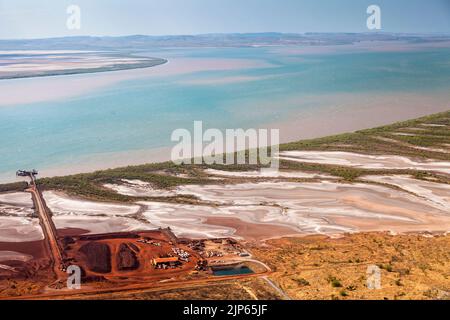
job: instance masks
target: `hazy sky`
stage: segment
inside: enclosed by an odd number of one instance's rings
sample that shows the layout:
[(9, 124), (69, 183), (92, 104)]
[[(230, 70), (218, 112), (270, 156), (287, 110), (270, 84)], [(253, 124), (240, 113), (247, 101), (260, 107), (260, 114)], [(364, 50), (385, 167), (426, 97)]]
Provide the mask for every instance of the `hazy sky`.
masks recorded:
[[(0, 38), (33, 38), (81, 35), (120, 35), (141, 34), (156, 35), (249, 32), (263, 32), (268, 31), (301, 33), (306, 32), (366, 32), (367, 7), (372, 4), (381, 6), (382, 20), (382, 32), (399, 32), (420, 33), (439, 32), (450, 33), (450, 0), (157, 0), (0, 0)], [(67, 15), (66, 10), (70, 4), (77, 4), (81, 9), (81, 30), (69, 30), (66, 26)]]

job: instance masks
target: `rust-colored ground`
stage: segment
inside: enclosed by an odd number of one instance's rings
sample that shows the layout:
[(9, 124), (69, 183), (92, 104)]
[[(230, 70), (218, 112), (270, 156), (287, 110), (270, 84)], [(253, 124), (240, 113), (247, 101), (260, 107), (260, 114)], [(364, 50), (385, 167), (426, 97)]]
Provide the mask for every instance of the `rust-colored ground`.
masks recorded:
[[(397, 235), (390, 235), (386, 233), (357, 233), (335, 239), (324, 236), (315, 236), (273, 239), (262, 243), (251, 242), (247, 244), (254, 258), (268, 264), (272, 271), (246, 276), (235, 276), (222, 279), (193, 271), (199, 254), (183, 244), (172, 245), (170, 237), (159, 231), (102, 235), (93, 236), (73, 235), (79, 232), (68, 233), (76, 240), (67, 251), (68, 256), (74, 258), (86, 271), (86, 275), (91, 277), (80, 292), (69, 292), (65, 290), (55, 290), (47, 286), (55, 280), (51, 277), (51, 268), (43, 265), (28, 276), (11, 277), (0, 280), (0, 297), (17, 297), (52, 299), (57, 298), (94, 299), (182, 299), (188, 297), (192, 299), (204, 299), (211, 293), (215, 299), (239, 298), (246, 299), (275, 297), (276, 293), (262, 278), (267, 277), (292, 299), (450, 299), (450, 235), (411, 234)], [(111, 272), (105, 274), (89, 271), (83, 256), (78, 250), (84, 245), (93, 241), (108, 245), (111, 250)], [(155, 270), (150, 264), (153, 258), (170, 254), (173, 246), (180, 247), (191, 253), (194, 258), (179, 268), (167, 270)], [(116, 258), (119, 246), (123, 243), (131, 243), (138, 248), (139, 267), (134, 270), (118, 270)], [(367, 287), (367, 268), (372, 265), (379, 267), (381, 274), (381, 289), (372, 290)], [(147, 237), (161, 243), (161, 247), (137, 242), (139, 237)], [(207, 242), (205, 250), (218, 250), (227, 246)], [(233, 256), (230, 252), (230, 257), (213, 257), (208, 260), (227, 260)], [(261, 296), (258, 291), (263, 289), (268, 293)], [(101, 281), (95, 280), (95, 276), (105, 278)], [(228, 292), (230, 288), (237, 289), (232, 293)], [(134, 233), (137, 237), (130, 237)]]
[[(96, 235), (85, 235), (84, 230), (69, 229), (58, 232), (59, 241), (64, 248), (67, 260), (66, 265), (76, 265), (82, 269), (82, 286), (84, 291), (90, 292), (115, 290), (136, 285), (152, 286), (165, 281), (169, 281), (175, 284), (179, 281), (187, 280), (204, 279), (210, 274), (206, 272), (196, 272), (195, 267), (201, 257), (197, 252), (191, 249), (185, 244), (176, 243), (177, 239), (167, 230), (116, 233)], [(50, 259), (46, 258), (46, 248), (43, 241), (37, 241), (32, 243), (16, 243), (13, 248), (10, 243), (4, 245), (9, 250), (14, 249), (20, 252), (32, 254), (35, 258), (27, 262), (3, 262), (7, 265), (16, 268), (12, 271), (6, 270), (0, 270), (0, 298), (52, 296), (70, 294), (65, 287), (65, 283), (55, 283), (56, 279), (53, 272)], [(151, 262), (155, 258), (177, 256), (171, 249), (176, 247), (190, 253), (189, 262), (184, 261), (177, 267), (165, 269), (155, 269)], [(130, 257), (134, 256), (138, 262), (130, 268), (120, 268), (124, 261), (119, 259), (119, 251), (123, 253), (123, 244), (134, 254), (125, 255), (125, 263), (130, 261)], [(101, 266), (103, 262), (110, 266), (110, 271), (103, 271), (93, 270), (93, 265)], [(106, 247), (110, 255), (97, 254), (100, 247), (100, 251)], [(141, 242), (144, 238), (160, 245)], [(96, 264), (91, 263), (93, 258)]]
[[(74, 258), (73, 264), (78, 265), (84, 269), (87, 277), (103, 277), (109, 281), (114, 282), (127, 283), (145, 281), (159, 281), (163, 279), (186, 276), (189, 272), (193, 271), (199, 258), (197, 254), (186, 246), (178, 244), (170, 244), (170, 240), (162, 233), (158, 231), (149, 231), (145, 232), (130, 233), (130, 235), (138, 234), (138, 237), (128, 237), (126, 233), (120, 234), (113, 234), (102, 236), (100, 240), (96, 240), (95, 236), (86, 236), (72, 237), (77, 242), (70, 246), (66, 252), (68, 256)], [(86, 255), (80, 252), (80, 248), (91, 242), (108, 245), (111, 252), (111, 272), (107, 273), (96, 272), (89, 269)], [(180, 266), (173, 269), (156, 269), (151, 265), (154, 258), (173, 256), (172, 247), (178, 247), (192, 254), (188, 262), (183, 262)], [(117, 257), (118, 257), (119, 248), (121, 244), (131, 245), (139, 249), (135, 253), (139, 262), (139, 266), (135, 269), (131, 270), (119, 270)], [(137, 241), (145, 237), (150, 238), (162, 246), (157, 246)]]
[(20, 242), (0, 242), (0, 251), (15, 251), (29, 255), (33, 256), (36, 259), (46, 258), (46, 253), (45, 242), (43, 239), (38, 241)]
[(276, 236), (279, 237), (297, 234), (295, 230), (288, 227), (265, 224), (248, 223), (236, 218), (212, 217), (208, 217), (205, 222), (206, 224), (222, 226), (228, 227), (232, 228), (236, 230), (235, 235), (243, 238), (248, 241), (259, 241)]
[[(300, 238), (287, 238), (268, 241), (267, 246), (253, 248), (252, 251), (256, 258), (267, 263), (274, 271), (270, 276), (291, 298), (296, 299), (450, 299), (450, 236), (398, 235), (394, 236), (384, 233), (359, 233), (350, 235), (337, 239), (333, 239), (322, 236), (315, 236)], [(367, 288), (367, 269), (369, 265), (378, 265), (381, 269), (381, 290), (371, 290)]]

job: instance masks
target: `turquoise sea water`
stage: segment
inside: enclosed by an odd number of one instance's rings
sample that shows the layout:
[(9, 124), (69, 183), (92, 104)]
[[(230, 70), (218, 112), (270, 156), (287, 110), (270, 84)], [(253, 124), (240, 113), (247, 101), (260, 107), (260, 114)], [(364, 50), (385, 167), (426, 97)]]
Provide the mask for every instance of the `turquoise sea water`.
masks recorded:
[[(0, 107), (0, 177), (12, 177), (17, 169), (61, 167), (78, 164), (83, 158), (94, 155), (164, 147), (171, 146), (170, 135), (175, 128), (192, 128), (193, 120), (202, 120), (205, 126), (219, 128), (249, 128), (276, 121), (288, 120), (293, 111), (321, 108), (321, 104), (301, 103), (301, 97), (314, 95), (353, 94), (429, 93), (450, 91), (450, 48), (405, 52), (334, 53), (301, 55), (268, 48), (207, 49), (162, 50), (153, 52), (153, 56), (171, 59), (182, 57), (201, 59), (244, 59), (262, 61), (268, 65), (249, 69), (222, 71), (210, 71), (128, 80), (76, 97), (68, 98), (64, 100)], [(32, 81), (46, 81), (43, 77)], [(221, 82), (216, 79), (232, 79)]]

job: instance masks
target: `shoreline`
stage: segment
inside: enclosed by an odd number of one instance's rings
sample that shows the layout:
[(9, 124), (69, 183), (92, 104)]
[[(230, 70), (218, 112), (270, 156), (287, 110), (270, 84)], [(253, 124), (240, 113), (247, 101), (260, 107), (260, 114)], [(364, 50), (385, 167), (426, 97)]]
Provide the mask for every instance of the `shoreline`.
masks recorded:
[[(376, 108), (366, 108), (362, 110), (355, 110), (354, 106), (331, 106), (314, 112), (300, 119), (270, 124), (259, 128), (280, 129), (280, 145), (308, 139), (312, 139), (353, 132), (391, 124), (396, 122), (405, 121), (450, 110), (450, 106), (432, 104), (431, 97), (426, 97), (421, 100), (419, 95), (412, 94), (406, 100), (417, 104), (415, 108), (406, 102), (396, 109), (389, 106), (380, 106)], [(108, 153), (100, 153), (79, 157), (76, 166), (70, 164), (40, 168), (39, 173), (40, 178), (48, 178), (91, 173), (98, 171), (133, 166), (162, 163), (170, 161), (171, 146), (158, 148), (130, 150)], [(15, 172), (0, 174), (0, 184), (13, 183), (23, 180), (15, 178)], [(389, 121), (381, 116), (388, 113), (390, 114)], [(448, 101), (446, 97), (442, 97), (442, 101)], [(432, 105), (423, 107), (427, 102)]]
[[(59, 61), (61, 68), (54, 69), (50, 68), (51, 64), (48, 64), (47, 60), (43, 59), (39, 62), (40, 56), (32, 57), (38, 59), (37, 64), (34, 69), (28, 70), (24, 68), (17, 70), (15, 67), (21, 63), (25, 64), (27, 58), (24, 59), (19, 56), (16, 64), (6, 65), (0, 73), (0, 81), (35, 78), (62, 76), (87, 74), (108, 72), (150, 68), (168, 63), (168, 60), (163, 58), (147, 57), (143, 57), (132, 55), (125, 55), (117, 53), (113, 56), (105, 55), (105, 52), (81, 52), (72, 52), (76, 57), (69, 56), (68, 58), (81, 59), (74, 62)], [(104, 59), (93, 64), (91, 61), (83, 61), (83, 58), (89, 58), (91, 54), (99, 54), (93, 58), (102, 58)], [(47, 55), (58, 54), (58, 52), (49, 51)], [(115, 62), (114, 59), (123, 59)], [(0, 59), (2, 59), (2, 54), (0, 51)], [(63, 52), (62, 55), (67, 54)]]
[[(167, 62), (156, 67), (122, 70), (115, 72), (103, 72), (68, 75), (64, 76), (64, 82), (61, 82), (59, 76), (52, 76), (32, 78), (22, 78), (0, 81), (0, 107), (14, 108), (18, 106), (46, 102), (54, 102), (81, 97), (86, 94), (90, 94), (96, 90), (102, 90), (122, 82), (148, 78), (157, 79), (173, 76), (184, 75), (197, 72), (210, 71), (231, 71), (241, 69), (249, 69), (263, 67), (270, 67), (271, 65), (261, 60), (210, 58), (204, 59), (177, 57), (171, 57)], [(49, 87), (54, 89), (49, 91)]]
[(140, 69), (150, 68), (166, 64), (169, 61), (165, 59), (156, 59), (151, 62), (147, 63), (141, 63), (134, 65), (121, 64), (108, 67), (74, 69), (55, 71), (47, 73), (27, 74), (23, 75), (11, 76), (0, 77), (0, 81), (23, 79), (39, 78), (48, 77), (54, 77), (74, 75), (93, 74), (98, 73), (113, 72)]
[[(404, 171), (400, 164), (393, 163), (397, 169), (389, 172), (390, 166), (386, 157), (365, 164), (364, 158), (353, 158), (352, 153), (338, 152), (348, 162), (339, 162), (331, 155), (332, 151), (283, 151), (286, 146), (281, 148), (280, 158), (284, 156), (309, 161), (323, 162), (321, 157), (328, 157), (325, 163), (332, 166), (336, 163), (349, 168), (343, 172), (330, 172), (325, 168), (310, 167), (315, 171), (332, 173), (332, 178), (322, 177), (318, 179), (303, 177), (298, 180), (293, 176), (281, 175), (267, 180), (241, 174), (238, 179), (231, 170), (231, 177), (217, 181), (215, 174), (222, 173), (201, 168), (183, 168), (179, 171), (169, 164), (126, 168), (83, 175), (40, 180), (48, 208), (54, 213), (56, 228), (76, 228), (95, 233), (152, 229), (156, 227), (170, 227), (177, 236), (193, 238), (213, 238), (230, 237), (249, 242), (289, 238), (302, 238), (312, 235), (322, 235), (332, 239), (365, 232), (404, 236), (414, 234), (429, 238), (435, 235), (448, 235), (449, 226), (448, 211), (450, 182), (447, 170), (438, 170), (442, 175), (436, 174), (433, 162), (428, 161), (426, 167), (414, 167)], [(387, 155), (392, 150), (376, 144), (377, 139), (369, 140), (380, 134), (390, 134), (409, 129), (421, 129), (438, 138), (442, 127), (449, 127), (450, 111), (443, 113), (352, 134), (362, 153), (371, 153), (374, 149)], [(15, 195), (5, 196), (3, 212), (21, 217), (13, 207), (23, 207), (23, 200), (26, 195), (19, 192)], [(302, 173), (309, 168), (285, 163), (282, 169)], [(8, 230), (12, 225), (7, 218), (2, 230)], [(367, 141), (375, 141), (371, 149), (363, 148)], [(415, 152), (418, 157), (433, 159), (432, 153), (427, 156)], [(435, 172), (421, 179), (418, 175), (431, 171)], [(16, 220), (20, 228), (26, 227), (23, 222)], [(322, 143), (329, 144), (332, 140), (320, 139)], [(402, 149), (400, 153), (406, 156), (412, 155)], [(308, 159), (308, 152), (314, 154), (316, 158)], [(337, 147), (343, 142), (337, 139)], [(298, 150), (303, 150), (300, 141)], [(349, 169), (356, 165), (360, 169)], [(187, 182), (180, 178), (191, 178)]]
[(377, 97), (378, 100), (371, 100), (373, 96), (362, 94), (343, 94), (331, 96), (322, 96), (318, 99), (324, 99), (326, 105), (316, 110), (305, 112), (305, 116), (295, 116), (299, 112), (293, 111), (290, 119), (273, 123), (266, 126), (272, 129), (280, 128), (280, 143), (283, 144), (347, 133), (379, 127), (432, 115), (450, 110), (450, 93), (432, 93), (428, 94), (406, 93), (398, 94), (394, 93)]

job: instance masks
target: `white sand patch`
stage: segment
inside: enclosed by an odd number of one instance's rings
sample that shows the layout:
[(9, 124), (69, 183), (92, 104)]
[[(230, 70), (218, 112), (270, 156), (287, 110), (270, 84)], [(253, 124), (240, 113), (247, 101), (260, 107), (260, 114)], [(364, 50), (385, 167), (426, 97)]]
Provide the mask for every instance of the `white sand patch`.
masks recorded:
[(125, 205), (103, 202), (89, 201), (78, 199), (73, 199), (66, 195), (50, 191), (45, 191), (44, 195), (47, 205), (54, 214), (53, 221), (58, 229), (73, 228), (88, 230), (90, 234), (117, 232), (124, 232), (138, 230), (154, 229), (156, 227), (148, 223), (144, 223), (134, 218), (130, 217), (138, 212), (142, 208), (138, 205)]
[(428, 151), (431, 152), (446, 153), (450, 153), (450, 150), (438, 148), (426, 147), (419, 146), (404, 142), (393, 139), (382, 137), (375, 137), (379, 140), (386, 142), (397, 144), (401, 146), (418, 150)]
[[(363, 200), (368, 201), (379, 207), (390, 206), (395, 210), (378, 210), (382, 214), (390, 214), (395, 211), (399, 212), (404, 211), (421, 209), (431, 210), (428, 204), (410, 194), (390, 189), (386, 187), (369, 185), (363, 183), (343, 184), (333, 182), (324, 181), (311, 183), (278, 182), (247, 183), (232, 185), (188, 185), (178, 187), (178, 194), (193, 195), (203, 200), (226, 205), (254, 206), (274, 204), (284, 208), (300, 207), (307, 208), (308, 212), (314, 211), (323, 212), (344, 212), (350, 203), (352, 208), (347, 214), (368, 217), (374, 206), (362, 204)], [(354, 208), (364, 209), (362, 212), (355, 212)], [(404, 219), (393, 215), (393, 219)]]
[(31, 219), (16, 217), (0, 217), (0, 242), (23, 242), (32, 241), (43, 240), (44, 238), (38, 219)]
[(34, 213), (34, 209), (15, 206), (14, 205), (2, 204), (0, 202), (0, 216), (19, 216), (17, 217), (29, 216), (33, 214)]
[(402, 130), (415, 131), (427, 131), (427, 129), (425, 128), (409, 127), (405, 128)]
[(151, 187), (150, 183), (139, 180), (133, 179), (122, 179), (122, 181), (126, 183), (143, 187)]
[(298, 178), (313, 179), (318, 178), (335, 179), (336, 177), (330, 175), (322, 174), (310, 173), (295, 171), (276, 171), (272, 170), (250, 171), (244, 171), (240, 172), (232, 171), (227, 171), (211, 169), (207, 169), (203, 171), (210, 175), (222, 176), (226, 177), (249, 178)]
[(448, 230), (450, 226), (450, 215), (442, 208), (438, 208), (430, 204), (428, 199), (424, 199), (408, 193), (381, 186), (377, 186), (360, 183), (350, 184), (342, 184), (326, 181), (318, 183), (295, 183), (279, 182), (249, 183), (233, 185), (193, 185), (178, 187), (178, 193), (198, 196), (201, 200), (216, 202), (217, 206), (204, 206), (148, 202), (140, 202), (147, 207), (143, 215), (153, 224), (163, 227), (171, 226), (178, 235), (187, 236), (203, 234), (205, 237), (231, 234), (232, 230), (227, 227), (220, 228), (205, 224), (205, 220), (210, 217), (221, 217), (236, 218), (247, 223), (287, 227), (300, 234), (312, 233), (331, 234), (356, 231), (403, 230), (411, 231), (432, 230)]
[(449, 153), (450, 155), (450, 150), (439, 148), (424, 147), (411, 145), (412, 144), (407, 144), (408, 147), (413, 148), (419, 150), (427, 151), (432, 152), (445, 153)]
[(157, 189), (153, 188), (151, 184), (149, 183), (138, 180), (132, 180), (122, 179), (123, 184), (104, 184), (103, 186), (116, 192), (120, 194), (129, 196), (138, 197), (166, 197), (175, 196), (176, 194), (175, 192), (168, 190)]
[(6, 193), (0, 194), (0, 216), (18, 216), (18, 217), (31, 215), (34, 211), (33, 204), (30, 193), (22, 192), (14, 192), (12, 193)]
[(36, 54), (26, 53), (13, 59), (4, 59), (4, 64), (0, 70), (0, 76), (18, 75), (33, 75), (36, 73), (49, 71), (67, 71), (75, 69), (93, 69), (105, 67), (111, 67), (117, 65), (137, 65), (143, 62), (151, 62), (153, 59), (138, 57), (116, 57), (105, 55), (99, 52), (95, 53), (79, 52), (67, 53), (53, 53), (55, 54), (50, 53), (44, 54), (40, 53)]
[(408, 133), (400, 132), (395, 132), (391, 133), (392, 135), (401, 136), (417, 136), (417, 134)]
[[(205, 220), (209, 217), (233, 217), (249, 223), (264, 223), (276, 225), (276, 221), (271, 221), (271, 217), (273, 217), (280, 214), (281, 209), (268, 206), (244, 206), (246, 207), (233, 206), (215, 207), (209, 206), (189, 205), (168, 203), (156, 202), (139, 202), (147, 207), (146, 211), (142, 214), (152, 223), (160, 227), (170, 227), (177, 236), (200, 238), (204, 237), (212, 238), (232, 236), (236, 230), (225, 226), (221, 226), (206, 224)], [(292, 232), (295, 233), (295, 228)]]
[[(211, 238), (231, 236), (237, 237), (235, 228), (241, 228), (239, 236), (246, 237), (246, 229), (253, 225), (264, 226), (261, 236), (267, 238), (279, 236), (275, 227), (282, 227), (286, 230), (292, 230), (292, 234), (337, 234), (345, 232), (370, 231), (417, 231), (450, 230), (450, 217), (442, 201), (438, 207), (436, 201), (448, 200), (448, 196), (440, 193), (448, 191), (437, 187), (432, 189), (432, 193), (423, 193), (420, 197), (410, 193), (386, 187), (361, 183), (345, 184), (329, 181), (300, 183), (275, 181), (259, 183), (246, 183), (231, 185), (188, 185), (178, 187), (174, 192), (180, 195), (193, 195), (203, 200), (215, 203), (214, 205), (190, 205), (150, 201), (139, 202), (134, 205), (121, 205), (69, 199), (69, 197), (47, 192), (44, 195), (55, 214), (54, 220), (58, 229), (67, 228), (78, 228), (87, 230), (91, 233), (101, 233), (150, 229), (161, 227), (170, 227), (179, 236), (199, 238)], [(133, 212), (142, 207), (139, 220), (126, 216)], [(126, 183), (147, 187), (146, 182), (127, 180)], [(105, 208), (115, 213), (103, 216)], [(208, 221), (209, 218), (220, 218), (213, 223)], [(231, 225), (226, 218), (234, 219)], [(422, 188), (428, 187), (426, 181)]]
[(422, 123), (421, 126), (428, 127), (438, 127), (436, 128), (442, 127), (446, 127), (446, 125), (442, 124), (432, 124)]
[(29, 255), (13, 251), (0, 251), (0, 262), (3, 261), (20, 261), (25, 262), (31, 260), (33, 257)]
[(348, 152), (320, 151), (288, 151), (280, 153), (279, 159), (304, 163), (312, 163), (336, 165), (368, 169), (402, 169), (419, 170), (439, 172), (450, 174), (450, 162), (438, 161), (416, 161), (406, 157), (391, 155), (385, 155), (381, 156), (361, 154)]
[(145, 202), (147, 209), (143, 215), (153, 224), (163, 228), (170, 227), (176, 235), (182, 237), (205, 238), (214, 238), (232, 236), (236, 230), (222, 226), (214, 226), (206, 224), (205, 221), (207, 216), (214, 214), (214, 209), (210, 207), (171, 204), (167, 203), (161, 203)]
[(43, 195), (47, 205), (54, 215), (80, 215), (103, 216), (123, 216), (132, 215), (138, 212), (140, 208), (138, 205), (126, 205), (102, 202), (73, 199), (63, 194), (52, 191), (45, 191)]
[(442, 210), (447, 211), (450, 215), (450, 185), (446, 184), (438, 183), (427, 181), (419, 180), (407, 175), (395, 175), (391, 176), (385, 175), (374, 175), (372, 176), (364, 176), (362, 179), (375, 182), (388, 184), (396, 186), (413, 193), (427, 200), (432, 205)]
[[(185, 186), (179, 187), (180, 194), (194, 195), (205, 201), (210, 201), (227, 206), (276, 206), (281, 210), (246, 218), (248, 220), (261, 223), (273, 223), (290, 226), (302, 231), (319, 233), (328, 232), (332, 229), (344, 231), (356, 230), (350, 225), (338, 225), (333, 222), (335, 218), (344, 218), (350, 221), (365, 220), (365, 229), (369, 230), (374, 226), (406, 224), (427, 224), (435, 218), (430, 219), (429, 215), (437, 216), (447, 224), (442, 226), (448, 228), (450, 224), (450, 217), (443, 211), (433, 207), (425, 200), (403, 192), (380, 186), (375, 186), (364, 184), (340, 184), (326, 181), (319, 183), (252, 183), (233, 185), (201, 186)], [(242, 219), (243, 213), (236, 214), (235, 216)], [(247, 207), (243, 207), (246, 214), (250, 212)], [(213, 209), (209, 213), (218, 214)]]
[(33, 205), (31, 194), (26, 192), (14, 192), (12, 193), (6, 193), (0, 194), (0, 203), (10, 204), (13, 205), (22, 207), (31, 208)]
[(124, 232), (140, 230), (144, 230), (155, 229), (156, 227), (149, 223), (143, 223), (134, 219), (122, 217), (96, 217), (79, 215), (75, 216), (65, 215), (60, 215), (53, 218), (55, 224), (57, 229), (74, 228), (89, 230), (88, 234), (98, 234), (116, 232)]

